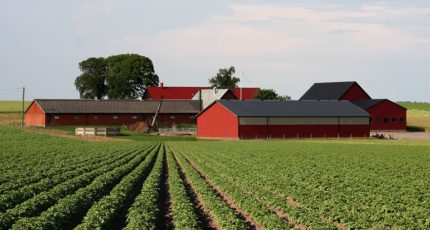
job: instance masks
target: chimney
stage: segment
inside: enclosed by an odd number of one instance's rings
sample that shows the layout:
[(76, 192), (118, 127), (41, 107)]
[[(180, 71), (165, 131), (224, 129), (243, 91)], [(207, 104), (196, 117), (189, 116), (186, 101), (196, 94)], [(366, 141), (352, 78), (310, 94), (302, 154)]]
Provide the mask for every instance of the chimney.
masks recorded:
[(162, 88), (164, 87), (164, 83), (162, 82), (161, 81), (159, 86)]
[(216, 95), (217, 91), (217, 87), (213, 87), (213, 91), (214, 97)]

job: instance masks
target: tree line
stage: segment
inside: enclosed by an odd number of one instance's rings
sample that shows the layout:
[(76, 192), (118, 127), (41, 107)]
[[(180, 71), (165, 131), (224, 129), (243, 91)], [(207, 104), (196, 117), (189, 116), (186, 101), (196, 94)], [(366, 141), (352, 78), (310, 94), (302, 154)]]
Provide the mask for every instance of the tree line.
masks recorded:
[[(101, 99), (105, 98), (114, 99), (137, 99), (142, 97), (147, 87), (159, 85), (159, 78), (154, 69), (152, 61), (147, 57), (136, 54), (121, 54), (107, 57), (91, 57), (79, 63), (81, 73), (75, 80), (74, 84), (82, 99)], [(241, 78), (236, 77), (236, 72), (235, 67), (231, 66), (232, 67), (219, 69), (216, 75), (209, 79), (209, 83), (211, 87), (230, 89), (237, 88)], [(287, 100), (292, 99), (288, 96), (283, 96), (279, 95), (272, 89), (261, 89), (254, 95), (254, 99), (263, 100)]]

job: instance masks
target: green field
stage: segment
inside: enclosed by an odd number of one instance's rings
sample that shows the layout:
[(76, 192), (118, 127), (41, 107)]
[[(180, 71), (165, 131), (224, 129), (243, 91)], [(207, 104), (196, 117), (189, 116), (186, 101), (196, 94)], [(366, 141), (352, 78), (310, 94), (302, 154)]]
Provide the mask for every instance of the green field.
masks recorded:
[(430, 103), (420, 102), (398, 102), (400, 105), (410, 110), (419, 110), (430, 111)]
[(0, 141), (0, 155), (0, 229), (170, 229), (206, 229), (210, 227), (218, 229), (287, 229), (291, 228), (308, 229), (430, 229), (430, 143), (426, 142), (362, 140), (347, 139), (335, 140), (245, 141), (177, 141), (161, 142), (154, 137), (153, 141), (111, 142), (87, 142), (19, 130), (0, 125)]
[(408, 109), (407, 116), (407, 123), (409, 127), (413, 127), (413, 129), (425, 129), (426, 131), (430, 131), (430, 103), (410, 102), (397, 102), (401, 105)]
[[(0, 112), (21, 112), (22, 110), (22, 101), (10, 101), (2, 100), (4, 101), (0, 101)], [(30, 105), (31, 101), (25, 101), (24, 103), (24, 107), (25, 109)]]

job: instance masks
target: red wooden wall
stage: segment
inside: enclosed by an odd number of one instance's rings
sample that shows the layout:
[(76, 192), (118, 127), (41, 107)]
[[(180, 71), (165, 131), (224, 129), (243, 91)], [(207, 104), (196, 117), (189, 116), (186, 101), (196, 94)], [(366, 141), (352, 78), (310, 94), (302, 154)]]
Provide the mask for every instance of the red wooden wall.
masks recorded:
[(369, 125), (268, 125), (239, 125), (239, 137), (243, 139), (261, 139), (274, 138), (278, 139), (283, 138), (311, 138), (334, 137), (369, 137)]
[(219, 103), (214, 103), (201, 114), (197, 118), (197, 136), (202, 138), (215, 138), (238, 139), (238, 118)]
[(33, 102), (28, 109), (26, 113), (25, 120), (26, 127), (27, 126), (45, 126), (45, 122), (46, 118), (45, 114), (42, 110), (38, 104)]
[[(79, 125), (126, 125), (131, 124), (142, 121), (148, 122), (152, 122), (152, 118), (153, 114), (48, 114), (47, 119), (46, 126), (56, 126)], [(160, 114), (157, 119), (158, 126), (171, 126), (173, 123), (178, 124), (186, 123), (184, 124), (195, 124), (194, 114)], [(60, 119), (54, 119), (56, 115)], [(114, 119), (113, 116), (117, 116), (117, 119)], [(136, 116), (135, 120), (132, 116)]]
[[(407, 110), (400, 106), (395, 103), (388, 100), (385, 100), (365, 110), (371, 115), (371, 119), (370, 128), (372, 130), (406, 130), (406, 124), (407, 118), (406, 114)], [(379, 117), (379, 122), (377, 121)], [(400, 120), (403, 119), (403, 121)]]
[(371, 99), (369, 95), (357, 84), (355, 84), (342, 96), (341, 100), (350, 100), (348, 101), (367, 99)]

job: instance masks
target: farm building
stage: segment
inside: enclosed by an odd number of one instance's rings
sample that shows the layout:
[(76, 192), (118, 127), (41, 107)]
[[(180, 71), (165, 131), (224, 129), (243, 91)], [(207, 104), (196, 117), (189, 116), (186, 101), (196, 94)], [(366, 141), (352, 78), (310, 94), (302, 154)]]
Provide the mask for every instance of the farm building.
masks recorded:
[(389, 130), (393, 131), (402, 130), (406, 130), (406, 115), (407, 109), (387, 99), (372, 99), (357, 82), (330, 82), (326, 83), (316, 83), (299, 99), (303, 101), (306, 100), (347, 100), (352, 102), (356, 105), (367, 111), (370, 115), (370, 129), (376, 131), (385, 131)]
[(26, 126), (43, 126), (84, 125), (124, 125), (133, 124), (137, 122), (150, 122), (157, 113), (157, 125), (168, 125), (185, 123), (188, 124), (195, 124), (195, 115), (199, 113), (200, 109), (200, 105), (199, 101), (187, 100), (163, 100), (160, 107), (160, 101), (118, 100), (69, 100), (47, 99), (35, 99), (30, 105), (26, 111)]
[[(200, 90), (204, 90), (211, 89), (211, 87), (179, 87), (173, 86), (175, 87), (165, 86), (161, 82), (159, 87), (148, 87), (145, 92), (143, 96), (143, 100), (153, 100), (170, 99), (174, 99), (191, 100)], [(247, 100), (251, 100), (260, 88), (235, 88), (231, 90), (237, 99)]]
[(206, 108), (208, 106), (214, 102), (214, 101), (223, 99), (228, 100), (237, 100), (237, 97), (233, 94), (231, 90), (227, 89), (218, 89), (215, 88), (211, 89), (205, 89), (201, 90), (198, 92), (196, 94), (192, 99), (193, 100), (200, 100), (202, 104), (202, 109)]
[(348, 101), (367, 99), (372, 99), (363, 89), (357, 82), (328, 82), (326, 83), (315, 83), (299, 100), (350, 100)]
[(264, 138), (301, 138), (324, 137), (369, 137), (369, 114), (357, 106), (348, 101), (251, 101), (229, 100), (219, 100), (209, 106), (197, 115), (197, 137), (202, 138), (243, 139)]
[(406, 117), (407, 109), (387, 99), (369, 99), (367, 100), (359, 100), (353, 101), (354, 104), (360, 107), (369, 113), (371, 117), (370, 120), (370, 130), (406, 130)]

